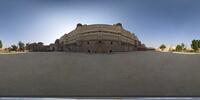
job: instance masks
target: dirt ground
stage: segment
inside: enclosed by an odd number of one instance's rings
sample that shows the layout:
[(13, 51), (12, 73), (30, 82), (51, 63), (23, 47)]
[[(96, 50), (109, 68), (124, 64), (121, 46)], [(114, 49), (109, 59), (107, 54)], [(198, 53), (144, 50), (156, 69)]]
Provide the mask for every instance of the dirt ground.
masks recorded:
[(33, 96), (42, 97), (47, 96), (56, 97), (60, 96), (64, 97), (83, 96), (108, 96), (114, 96), (118, 97), (125, 96), (190, 96), (200, 96), (200, 55), (186, 55), (170, 53), (165, 52), (165, 53), (150, 51), (138, 51), (134, 52), (125, 52), (109, 54), (94, 54), (78, 53), (56, 52), (38, 52), (32, 53), (12, 54), (0, 55), (0, 96)]

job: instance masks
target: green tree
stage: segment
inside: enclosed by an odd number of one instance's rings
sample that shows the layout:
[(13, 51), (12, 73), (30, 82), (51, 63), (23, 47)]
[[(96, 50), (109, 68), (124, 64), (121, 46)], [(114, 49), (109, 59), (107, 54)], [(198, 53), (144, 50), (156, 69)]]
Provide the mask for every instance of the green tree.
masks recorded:
[(200, 48), (200, 40), (196, 40), (198, 44), (198, 48)]
[(166, 47), (163, 43), (159, 48), (163, 51)]
[(184, 46), (182, 45), (177, 45), (176, 47), (176, 51), (182, 51)]
[(18, 47), (15, 45), (11, 45), (13, 51), (17, 51)]
[(199, 47), (199, 41), (194, 39), (195, 40), (192, 40), (191, 48), (195, 51), (197, 51)]
[(3, 46), (1, 39), (0, 42), (0, 48), (4, 47)]
[(24, 51), (25, 48), (25, 44), (22, 42), (20, 40), (18, 44), (19, 48), (20, 51)]
[(10, 48), (9, 46), (8, 51), (11, 52), (12, 50), (11, 46)]
[(183, 43), (181, 43), (182, 50), (186, 50), (186, 45)]

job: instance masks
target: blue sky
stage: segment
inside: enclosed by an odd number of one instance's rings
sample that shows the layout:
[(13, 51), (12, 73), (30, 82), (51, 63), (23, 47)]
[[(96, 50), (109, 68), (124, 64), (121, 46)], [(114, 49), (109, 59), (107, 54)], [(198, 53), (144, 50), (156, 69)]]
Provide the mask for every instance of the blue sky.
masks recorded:
[(26, 42), (43, 42), (46, 44), (53, 43), (55, 39), (60, 38), (63, 34), (71, 31), (75, 28), (77, 23), (88, 24), (114, 24), (119, 22), (122, 23), (124, 28), (130, 31), (135, 33), (143, 43), (150, 47), (158, 47), (160, 44), (175, 45), (183, 42), (189, 46), (193, 38), (194, 39), (200, 39), (200, 0), (0, 0), (0, 39), (4, 43), (4, 47), (8, 47), (12, 44), (16, 44), (20, 41)]

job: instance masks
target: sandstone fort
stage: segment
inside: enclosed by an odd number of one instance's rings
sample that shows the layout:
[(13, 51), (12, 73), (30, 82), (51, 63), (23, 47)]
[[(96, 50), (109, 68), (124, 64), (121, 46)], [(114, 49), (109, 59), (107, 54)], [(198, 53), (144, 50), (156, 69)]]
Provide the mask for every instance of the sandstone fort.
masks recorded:
[(61, 38), (56, 40), (54, 44), (47, 45), (43, 45), (43, 43), (42, 42), (29, 44), (27, 45), (27, 49), (30, 51), (58, 51), (79, 52), (98, 53), (105, 53), (118, 52), (133, 51), (140, 50), (144, 50), (146, 49), (145, 45), (141, 43), (141, 42), (135, 34), (128, 31), (124, 29), (121, 23), (113, 24), (114, 25), (101, 24), (83, 25), (79, 23), (75, 29), (67, 34), (64, 34)]

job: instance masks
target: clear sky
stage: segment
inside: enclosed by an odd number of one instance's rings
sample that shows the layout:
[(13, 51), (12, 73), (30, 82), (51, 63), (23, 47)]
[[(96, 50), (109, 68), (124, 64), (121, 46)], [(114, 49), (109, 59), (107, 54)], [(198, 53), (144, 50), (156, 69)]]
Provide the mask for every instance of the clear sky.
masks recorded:
[(88, 24), (114, 24), (119, 22), (122, 23), (124, 28), (132, 32), (134, 32), (143, 43), (150, 47), (157, 47), (163, 43), (169, 45), (175, 45), (179, 43), (185, 43), (189, 46), (193, 38), (194, 39), (200, 39), (200, 0), (0, 0), (0, 40), (2, 40), (4, 47), (8, 47), (12, 44), (17, 44), (20, 40), (24, 42), (43, 42), (46, 44), (53, 43), (56, 39), (61, 37), (65, 33), (67, 33), (71, 31), (75, 28), (77, 23)]

